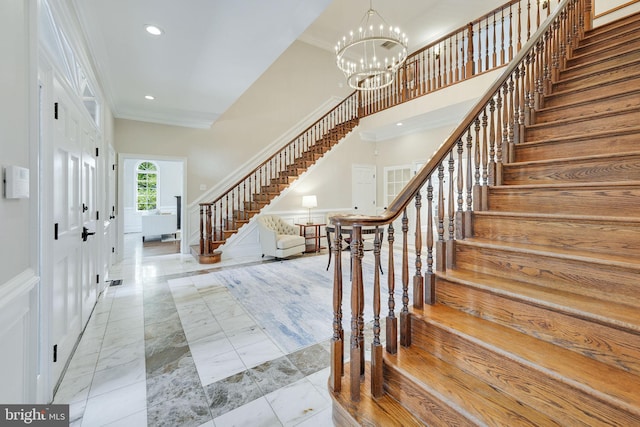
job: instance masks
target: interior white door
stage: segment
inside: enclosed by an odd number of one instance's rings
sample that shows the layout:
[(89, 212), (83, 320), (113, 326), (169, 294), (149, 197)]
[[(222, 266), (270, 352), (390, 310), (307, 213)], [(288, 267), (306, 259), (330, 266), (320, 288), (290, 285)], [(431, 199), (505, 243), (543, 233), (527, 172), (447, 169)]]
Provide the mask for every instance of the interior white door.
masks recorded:
[(355, 212), (365, 215), (376, 215), (376, 169), (375, 165), (352, 165), (352, 205)]
[(83, 230), (81, 235), (82, 239), (82, 295), (81, 299), (82, 311), (82, 325), (86, 324), (96, 303), (98, 283), (98, 258), (99, 252), (98, 237), (96, 233), (98, 219), (97, 212), (96, 187), (96, 165), (95, 150), (96, 146), (94, 132), (85, 128), (82, 132), (82, 168), (81, 172), (82, 202), (82, 222)]
[(54, 78), (54, 97), (57, 119), (53, 120), (54, 133), (52, 195), (54, 230), (51, 322), (52, 326), (51, 335), (53, 346), (53, 363), (52, 370), (54, 382), (59, 378), (66, 361), (70, 355), (81, 329), (81, 310), (82, 234), (83, 221), (81, 197), (82, 153), (79, 137), (80, 133), (79, 115), (75, 114), (60, 84)]

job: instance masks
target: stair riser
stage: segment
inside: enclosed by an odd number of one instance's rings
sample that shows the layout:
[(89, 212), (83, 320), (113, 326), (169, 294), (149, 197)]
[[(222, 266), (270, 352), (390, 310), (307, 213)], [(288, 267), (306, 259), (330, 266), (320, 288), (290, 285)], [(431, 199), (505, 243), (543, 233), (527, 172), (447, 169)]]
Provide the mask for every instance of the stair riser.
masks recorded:
[(272, 179), (274, 180), (270, 181), (275, 184), (287, 185), (287, 186), (292, 183), (298, 178), (296, 177), (285, 175)]
[(243, 206), (245, 210), (249, 210), (258, 212), (269, 203), (267, 202), (263, 202), (254, 201), (250, 202), (244, 202)]
[(432, 395), (418, 384), (403, 376), (402, 372), (387, 364), (384, 364), (383, 369), (385, 392), (398, 401), (412, 413), (430, 426), (437, 427), (460, 426), (466, 426), (471, 427), (475, 425), (451, 408), (443, 401)]
[(626, 133), (608, 133), (596, 136), (586, 136), (563, 140), (517, 145), (515, 151), (515, 162), (523, 162), (569, 158), (575, 156), (577, 148), (581, 156), (601, 155), (613, 153), (618, 153), (631, 152), (637, 150), (639, 136), (633, 131)]
[(613, 39), (621, 33), (637, 30), (640, 25), (640, 18), (636, 15), (629, 15), (619, 20), (614, 24), (609, 26), (599, 27), (590, 30), (585, 34), (584, 43), (588, 44), (600, 41), (604, 39)]
[(640, 270), (600, 264), (594, 264), (590, 261), (525, 252), (518, 252), (505, 249), (490, 248), (467, 245), (462, 241), (458, 241), (456, 245), (455, 258), (455, 267), (463, 270), (476, 271), (543, 287), (547, 286), (597, 299), (636, 306), (640, 307), (640, 295), (638, 291), (637, 280)]
[(539, 124), (563, 120), (579, 118), (584, 116), (624, 109), (640, 106), (640, 90), (633, 92), (627, 92), (621, 95), (615, 96), (609, 96), (605, 94), (597, 99), (593, 99), (590, 101), (577, 104), (571, 104), (553, 108), (547, 108), (540, 110), (535, 113), (535, 124)]
[(564, 121), (538, 124), (526, 127), (525, 133), (526, 141), (538, 141), (558, 137), (558, 135), (564, 136), (581, 135), (593, 133), (619, 131), (623, 131), (628, 128), (636, 128), (640, 121), (640, 110), (631, 109), (617, 114), (604, 114), (593, 117), (582, 119), (576, 119), (572, 121)]
[(585, 50), (589, 51), (585, 54), (576, 54), (566, 62), (568, 67), (585, 64), (593, 61), (593, 56), (590, 55), (589, 52), (599, 55), (614, 56), (622, 53), (623, 54), (631, 50), (640, 48), (640, 40), (636, 37), (631, 40), (627, 40), (626, 42), (616, 43), (603, 46), (594, 47), (590, 47)]
[(553, 91), (565, 91), (577, 89), (580, 89), (586, 86), (594, 86), (609, 83), (618, 80), (630, 80), (637, 77), (640, 72), (640, 60), (623, 67), (621, 67), (608, 70), (595, 74), (580, 76), (576, 78), (559, 82), (553, 85)]
[(553, 378), (510, 359), (488, 348), (484, 348), (475, 343), (432, 324), (417, 321), (413, 327), (413, 344), (421, 347), (446, 361), (483, 380), (497, 388), (555, 419), (562, 425), (598, 425), (604, 423), (614, 425), (633, 425), (640, 422), (628, 413), (618, 411), (586, 393), (582, 392), (557, 378)]
[(572, 183), (583, 182), (616, 182), (629, 180), (640, 181), (640, 154), (634, 155), (629, 154), (606, 158), (606, 160), (588, 158), (584, 159), (551, 161), (542, 163), (504, 164), (503, 183), (507, 185)]
[(640, 50), (631, 50), (631, 51), (614, 56), (600, 59), (581, 65), (576, 65), (572, 67), (568, 67), (560, 73), (560, 80), (583, 76), (587, 76), (595, 72), (600, 72), (621, 66), (625, 66), (630, 62), (636, 62), (640, 57)]
[(270, 201), (277, 196), (277, 194), (269, 193), (257, 193), (252, 196), (252, 199), (256, 202), (261, 203), (265, 203)]
[(608, 34), (602, 34), (597, 37), (592, 37), (585, 40), (580, 46), (573, 50), (573, 56), (582, 56), (588, 54), (592, 54), (607, 53), (611, 49), (621, 44), (625, 44), (629, 42), (636, 42), (637, 38), (638, 24), (639, 23), (635, 22), (627, 26), (626, 31), (621, 29), (617, 31), (615, 36)]
[(631, 186), (604, 187), (574, 188), (570, 187), (562, 188), (541, 188), (511, 189), (507, 187), (489, 188), (489, 207), (491, 211), (508, 212), (521, 212), (582, 215), (590, 213), (596, 213), (602, 216), (619, 216), (632, 215), (640, 209), (640, 188)]
[(438, 303), (482, 318), (570, 350), (616, 368), (620, 368), (637, 375), (640, 371), (640, 337), (632, 333), (585, 320), (570, 314), (547, 308), (526, 301), (500, 296), (484, 290), (440, 278), (436, 278), (436, 293)]
[(570, 221), (564, 218), (525, 218), (514, 216), (510, 217), (486, 215), (474, 215), (473, 224), (473, 231), (474, 237), (490, 240), (564, 249), (591, 251), (595, 253), (612, 254), (629, 257), (630, 262), (636, 257), (640, 256), (640, 225), (637, 221), (632, 223), (620, 222), (608, 222), (604, 219), (593, 221), (575, 219)]
[(290, 185), (286, 184), (270, 184), (270, 185), (263, 187), (262, 186), (262, 191), (269, 193), (278, 193), (286, 189)]

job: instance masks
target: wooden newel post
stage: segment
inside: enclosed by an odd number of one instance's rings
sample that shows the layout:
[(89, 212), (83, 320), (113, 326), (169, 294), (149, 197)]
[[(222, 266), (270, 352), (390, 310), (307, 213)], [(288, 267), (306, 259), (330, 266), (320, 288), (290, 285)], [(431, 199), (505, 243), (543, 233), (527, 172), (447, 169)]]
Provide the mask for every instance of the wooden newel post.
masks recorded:
[(341, 229), (340, 225), (336, 225), (334, 240), (335, 244), (333, 248), (335, 264), (334, 271), (333, 298), (333, 310), (334, 314), (333, 325), (333, 336), (331, 344), (331, 362), (330, 385), (331, 389), (335, 392), (341, 392), (341, 379), (344, 374), (344, 332), (342, 326), (342, 301), (343, 295), (341, 255), (342, 247), (342, 242)]

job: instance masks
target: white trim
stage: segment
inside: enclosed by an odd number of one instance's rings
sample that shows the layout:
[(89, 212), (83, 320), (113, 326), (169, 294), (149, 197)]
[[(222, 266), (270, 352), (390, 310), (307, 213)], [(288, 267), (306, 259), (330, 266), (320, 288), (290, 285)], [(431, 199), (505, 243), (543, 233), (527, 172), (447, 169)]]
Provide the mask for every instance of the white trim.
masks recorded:
[(39, 283), (40, 279), (31, 268), (25, 270), (5, 283), (0, 285), (0, 308), (4, 308), (9, 303), (34, 289), (35, 286)]

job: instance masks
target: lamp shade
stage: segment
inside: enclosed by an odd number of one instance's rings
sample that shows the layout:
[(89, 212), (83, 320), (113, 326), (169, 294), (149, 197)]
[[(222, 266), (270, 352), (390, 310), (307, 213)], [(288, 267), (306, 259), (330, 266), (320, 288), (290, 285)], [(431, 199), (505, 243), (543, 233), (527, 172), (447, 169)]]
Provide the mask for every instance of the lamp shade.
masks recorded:
[(308, 195), (302, 197), (302, 207), (307, 208), (312, 208), (317, 207), (317, 197), (314, 195)]

